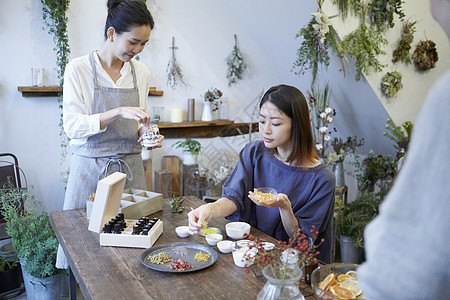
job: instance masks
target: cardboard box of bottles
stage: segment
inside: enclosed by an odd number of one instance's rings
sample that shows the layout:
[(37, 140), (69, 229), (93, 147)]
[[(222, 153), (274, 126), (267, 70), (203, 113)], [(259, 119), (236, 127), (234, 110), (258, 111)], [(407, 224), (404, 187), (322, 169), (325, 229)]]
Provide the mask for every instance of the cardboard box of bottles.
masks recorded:
[[(140, 248), (148, 248), (152, 246), (163, 232), (163, 224), (162, 220), (157, 220), (153, 226), (148, 231), (146, 235), (133, 233), (133, 227), (141, 216), (145, 216), (158, 211), (162, 210), (162, 195), (154, 197), (149, 197), (145, 200), (120, 208), (122, 200), (122, 198), (126, 175), (120, 172), (116, 172), (98, 182), (95, 199), (92, 211), (88, 229), (100, 234), (100, 245), (105, 246), (131, 247)], [(120, 233), (113, 232), (109, 233), (103, 232), (105, 225), (119, 214), (119, 208), (124, 214), (126, 226)], [(135, 205), (139, 205), (135, 207), (141, 207), (141, 211), (136, 219), (129, 218), (124, 208), (129, 207)], [(148, 202), (153, 205), (143, 205), (142, 202)]]

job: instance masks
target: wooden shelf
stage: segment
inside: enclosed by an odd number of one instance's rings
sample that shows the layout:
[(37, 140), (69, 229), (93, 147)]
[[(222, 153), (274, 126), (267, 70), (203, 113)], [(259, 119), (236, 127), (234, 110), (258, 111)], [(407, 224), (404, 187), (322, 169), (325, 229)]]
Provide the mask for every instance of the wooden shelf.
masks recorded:
[[(168, 122), (163, 122), (157, 123), (161, 134), (165, 136), (165, 138), (204, 138), (223, 137), (240, 135), (249, 133), (250, 123), (234, 123), (234, 121), (228, 120), (216, 120), (209, 122), (204, 122), (200, 121), (176, 123)], [(251, 123), (252, 132), (258, 132), (258, 123)]]
[(22, 92), (22, 96), (25, 97), (51, 97), (55, 96), (57, 97), (61, 95), (62, 93), (62, 88), (58, 86), (34, 87), (36, 86), (18, 86), (18, 91)]
[[(57, 97), (61, 95), (62, 93), (62, 88), (58, 86), (47, 86), (43, 87), (27, 86), (19, 86), (17, 91), (22, 92), (22, 97)], [(151, 87), (149, 91), (149, 96), (163, 96), (163, 91), (158, 91), (155, 87)]]

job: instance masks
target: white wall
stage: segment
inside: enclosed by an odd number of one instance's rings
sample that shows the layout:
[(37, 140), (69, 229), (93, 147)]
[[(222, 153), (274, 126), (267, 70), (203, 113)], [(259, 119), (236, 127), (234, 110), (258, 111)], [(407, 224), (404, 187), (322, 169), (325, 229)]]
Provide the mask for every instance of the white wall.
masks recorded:
[[(187, 98), (196, 98), (196, 118), (201, 118), (201, 96), (209, 87), (218, 87), (230, 101), (232, 119), (241, 122), (250, 120), (258, 96), (270, 86), (282, 83), (294, 85), (303, 91), (308, 90), (311, 79), (309, 73), (297, 78), (291, 70), (301, 40), (295, 40), (295, 34), (310, 20), (310, 13), (316, 10), (315, 1), (284, 0), (276, 2), (265, 0), (188, 0), (184, 1), (166, 0), (146, 1), (155, 19), (156, 26), (151, 35), (149, 44), (140, 56), (152, 73), (152, 85), (165, 92), (163, 97), (149, 97), (149, 105), (165, 105), (164, 120), (170, 120), (170, 109), (176, 106), (186, 109)], [(58, 129), (59, 115), (56, 97), (24, 98), (17, 90), (17, 86), (31, 84), (30, 67), (46, 67), (48, 84), (57, 84), (52, 38), (43, 27), (41, 2), (36, 0), (0, 1), (0, 54), (3, 59), (0, 74), (0, 152), (11, 152), (16, 154), (28, 178), (28, 183), (36, 188), (31, 192), (44, 201), (44, 209), (48, 211), (61, 209), (64, 196), (64, 184), (59, 180), (61, 171), (67, 170), (67, 161), (61, 167)], [(366, 139), (365, 151), (372, 149), (380, 153), (392, 152), (391, 142), (382, 135), (387, 117), (385, 99), (379, 100), (379, 89), (364, 79), (359, 82), (354, 81), (354, 69), (347, 66), (347, 77), (342, 77), (337, 59), (332, 59), (329, 69), (321, 73), (321, 82), (330, 81), (333, 95), (332, 104), (337, 110), (334, 124), (338, 130), (337, 136), (347, 136), (353, 134)], [(436, 22), (431, 21), (427, 1), (412, 1), (415, 14), (421, 16), (429, 38), (434, 38), (441, 52), (437, 69), (420, 76), (412, 72), (405, 77), (408, 82), (417, 76), (422, 84), (408, 84), (388, 110), (400, 120), (414, 120), (421, 102), (433, 81), (449, 66), (448, 55), (448, 41), (440, 34), (435, 36), (440, 30)], [(69, 40), (72, 58), (86, 54), (94, 49), (98, 49), (103, 41), (103, 30), (106, 13), (106, 1), (73, 0), (70, 4), (69, 19)], [(238, 136), (229, 138), (201, 139), (205, 151), (200, 161), (207, 166), (213, 164), (221, 151), (225, 151), (231, 156), (236, 155), (248, 139)], [(225, 60), (234, 45), (233, 34), (237, 34), (240, 48), (244, 54), (248, 69), (243, 80), (232, 86), (227, 85)], [(180, 87), (174, 91), (166, 86), (166, 67), (170, 57), (171, 36), (175, 36), (177, 59), (183, 71), (188, 88)], [(160, 168), (162, 155), (181, 153), (170, 146), (177, 140), (164, 141), (163, 149), (153, 151), (154, 168)]]

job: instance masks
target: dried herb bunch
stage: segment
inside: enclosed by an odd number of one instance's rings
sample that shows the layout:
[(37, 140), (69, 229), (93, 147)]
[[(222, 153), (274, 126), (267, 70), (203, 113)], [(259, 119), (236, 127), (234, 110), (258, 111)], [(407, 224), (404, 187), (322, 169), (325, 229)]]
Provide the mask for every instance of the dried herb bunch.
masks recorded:
[(313, 17), (308, 24), (297, 33), (296, 38), (303, 37), (301, 45), (297, 51), (297, 58), (293, 65), (293, 69), (299, 68), (299, 72), (295, 72), (303, 75), (306, 70), (311, 69), (313, 78), (313, 84), (315, 83), (317, 76), (319, 65), (328, 67), (330, 58), (329, 53), (329, 45), (331, 47), (341, 61), (342, 69), (345, 72), (343, 61), (344, 56), (344, 52), (340, 44), (336, 39), (337, 34), (331, 23), (330, 19), (332, 18), (323, 13), (321, 6), (324, 0), (318, 0), (318, 9), (316, 13), (312, 13)]
[(414, 39), (414, 34), (416, 30), (415, 27), (416, 22), (405, 21), (403, 24), (401, 38), (396, 48), (393, 52), (392, 62), (395, 63), (399, 61), (406, 63), (411, 63), (411, 59), (410, 54), (411, 45)]
[(383, 93), (388, 96), (391, 97), (395, 96), (398, 91), (403, 88), (402, 81), (402, 74), (396, 71), (392, 72), (388, 72), (384, 75), (382, 79), (381, 86)]
[(236, 82), (238, 78), (239, 79), (242, 79), (242, 75), (246, 68), (246, 64), (244, 63), (243, 56), (237, 44), (237, 37), (235, 33), (234, 37), (235, 41), (235, 44), (232, 51), (227, 58), (227, 64), (228, 68), (227, 73), (228, 84), (231, 85), (231, 84)]
[(355, 15), (357, 15), (361, 14), (362, 10), (362, 4), (361, 0), (333, 0), (333, 4), (338, 6), (342, 19), (348, 18), (347, 17), (349, 12), (350, 12)]
[(170, 88), (174, 90), (178, 85), (178, 83), (182, 83), (186, 87), (187, 85), (184, 80), (182, 73), (181, 68), (178, 63), (175, 56), (175, 51), (176, 47), (175, 46), (174, 37), (172, 37), (172, 46), (171, 48), (172, 52), (171, 57), (167, 66), (166, 72), (168, 76), (167, 80), (167, 84)]
[(438, 55), (435, 42), (429, 40), (424, 41), (420, 41), (417, 46), (413, 54), (413, 59), (417, 68), (421, 71), (425, 71), (434, 68), (438, 59)]
[(355, 79), (359, 82), (361, 75), (365, 74), (367, 75), (372, 68), (376, 72), (381, 72), (385, 66), (378, 60), (377, 56), (381, 54), (385, 54), (381, 47), (382, 45), (386, 45), (387, 41), (380, 32), (377, 31), (370, 27), (367, 27), (363, 22), (359, 28), (345, 37), (342, 43), (342, 47), (349, 55), (355, 59), (356, 72)]
[(394, 13), (398, 15), (401, 20), (405, 17), (405, 15), (402, 10), (402, 0), (373, 0), (368, 4), (369, 11), (369, 15), (371, 22), (372, 26), (374, 26), (377, 30), (381, 31), (385, 31), (389, 26), (390, 28), (394, 27)]

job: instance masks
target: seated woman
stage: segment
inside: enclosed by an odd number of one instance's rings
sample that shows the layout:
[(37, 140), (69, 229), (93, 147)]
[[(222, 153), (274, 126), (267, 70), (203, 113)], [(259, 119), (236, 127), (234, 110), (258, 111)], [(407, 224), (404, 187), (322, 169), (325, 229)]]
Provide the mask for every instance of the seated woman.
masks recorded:
[[(299, 227), (318, 244), (324, 239), (318, 250), (320, 254), (316, 257), (323, 263), (330, 263), (334, 235), (333, 224), (335, 180), (333, 173), (318, 161), (310, 122), (307, 102), (303, 94), (295, 87), (284, 85), (271, 87), (264, 95), (260, 103), (259, 131), (263, 140), (247, 144), (241, 152), (238, 164), (223, 186), (222, 198), (213, 203), (202, 205), (188, 214), (191, 234), (198, 233), (203, 223), (215, 217), (225, 217), (246, 222), (265, 233), (279, 240), (286, 241), (293, 236), (293, 230)], [(259, 201), (253, 194), (254, 189), (259, 187), (270, 187), (279, 191), (275, 200)], [(317, 239), (310, 232), (313, 225), (318, 233)]]

